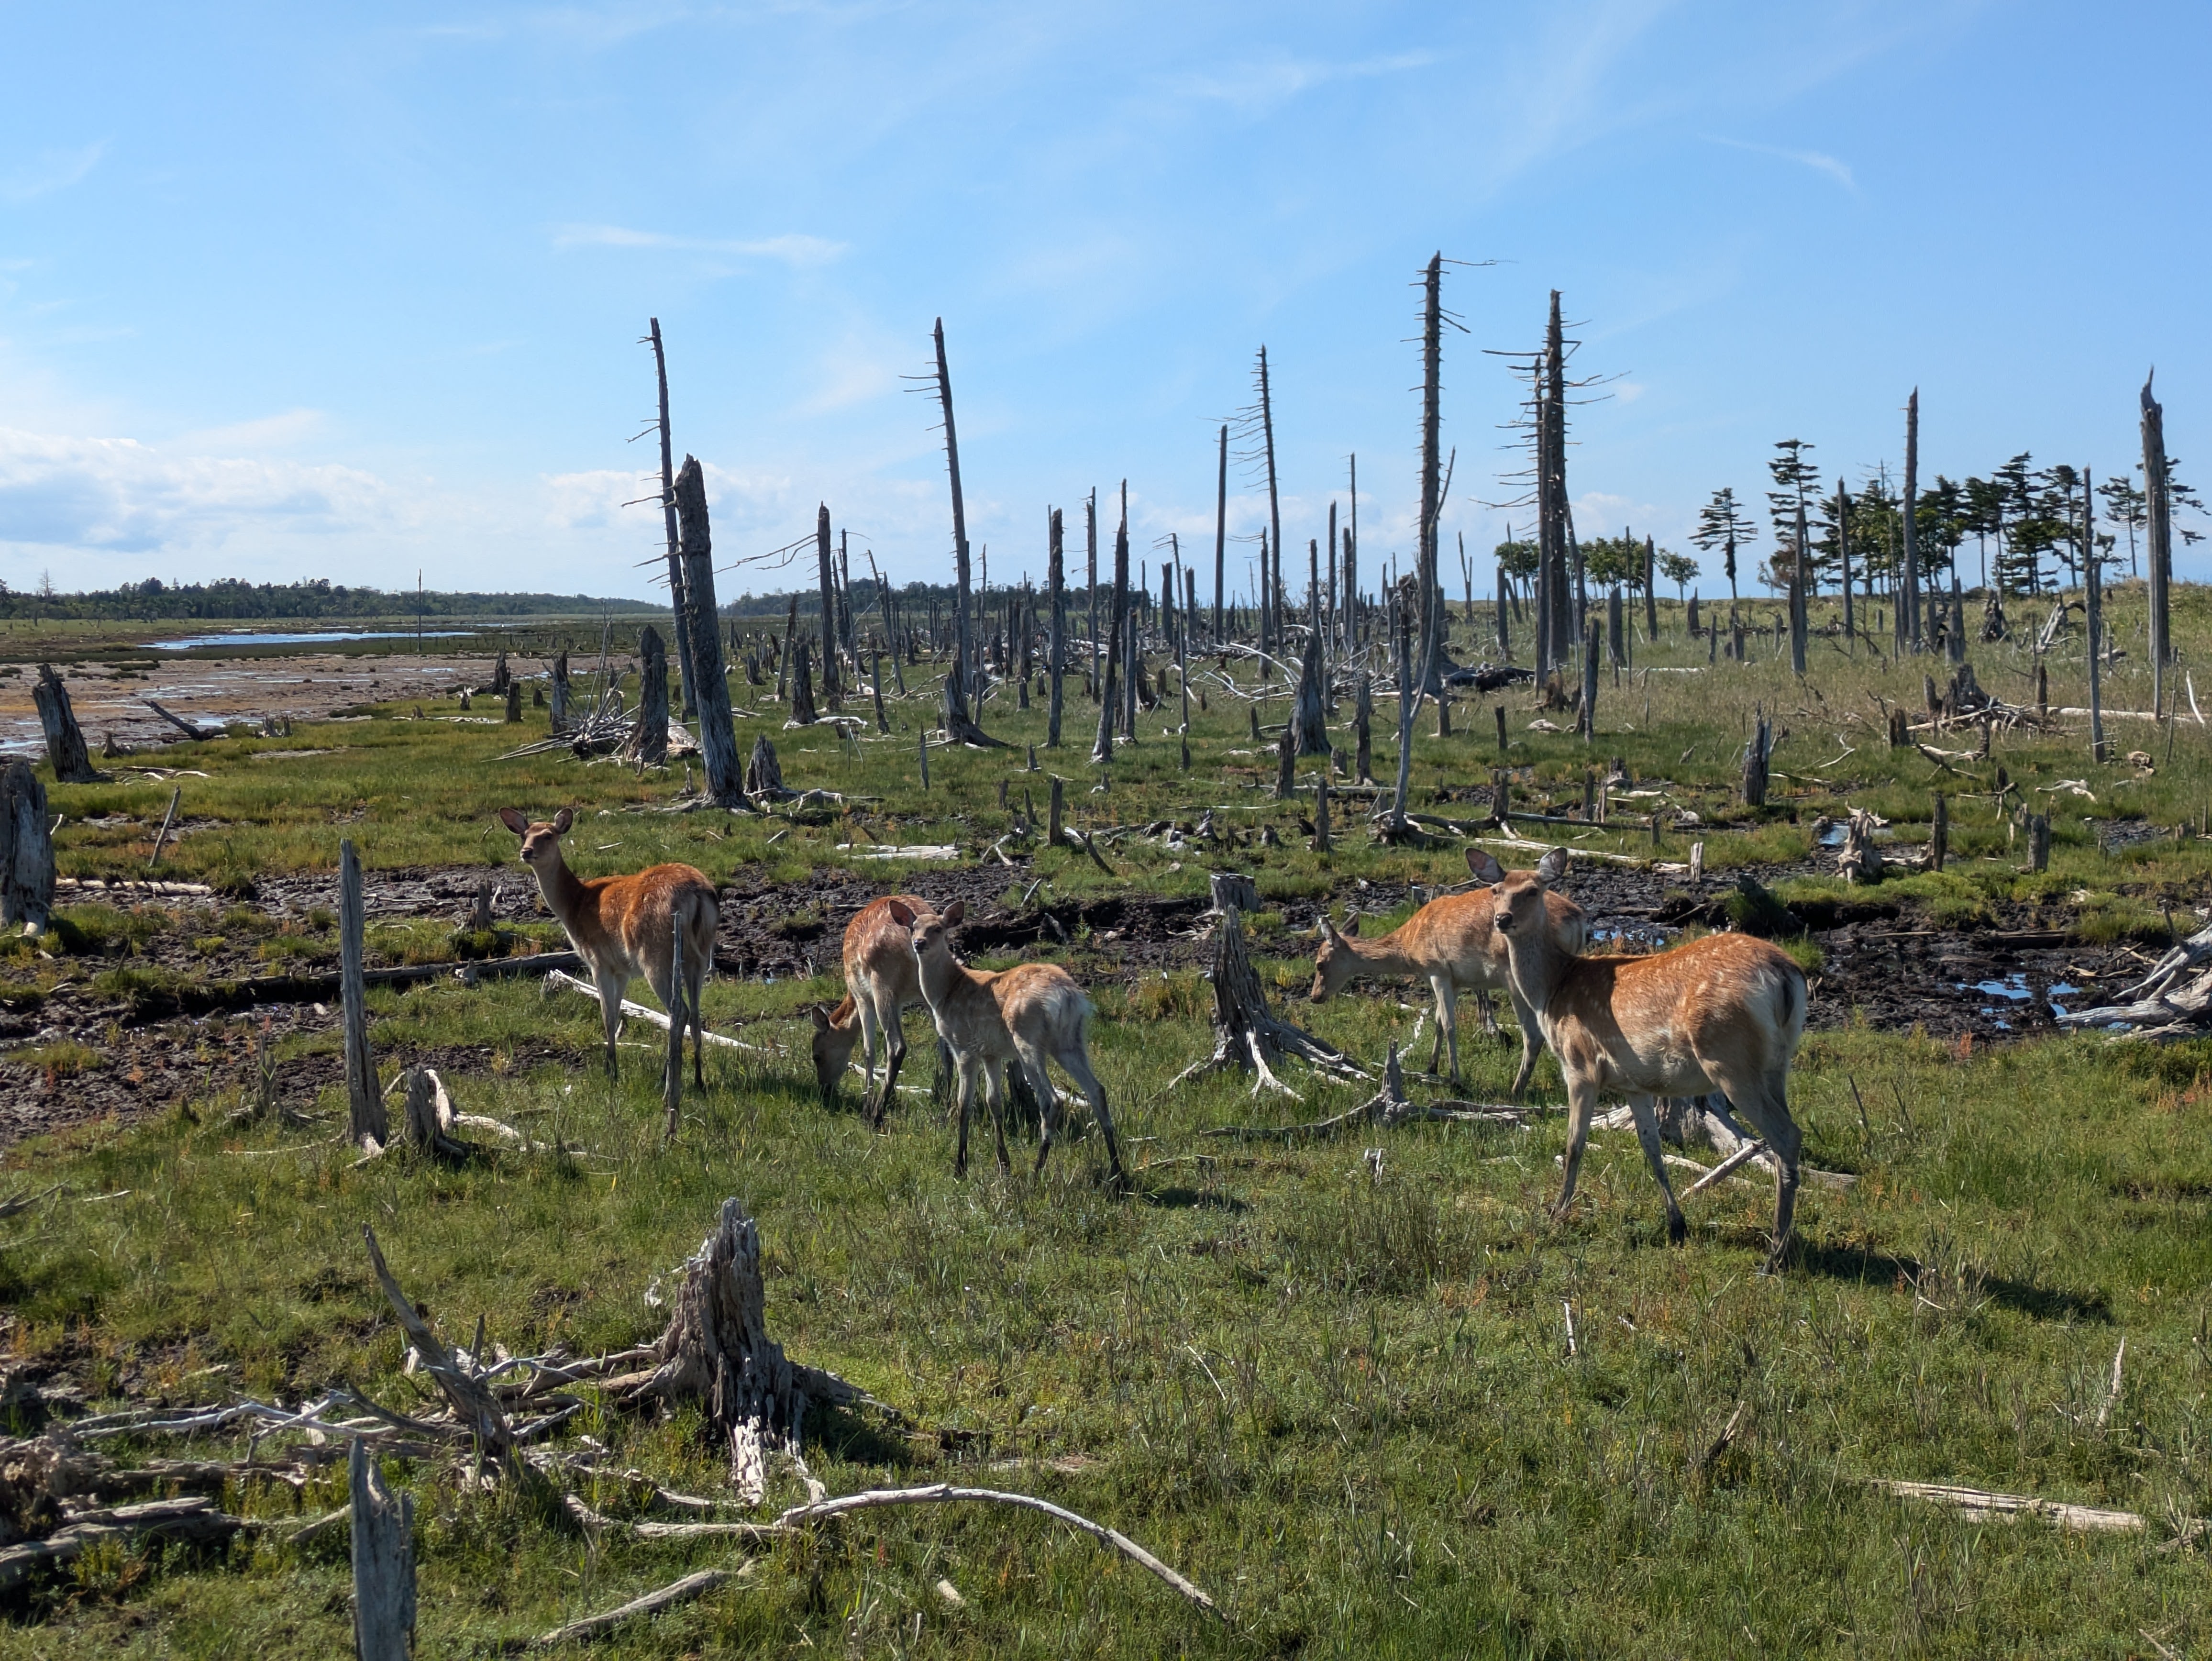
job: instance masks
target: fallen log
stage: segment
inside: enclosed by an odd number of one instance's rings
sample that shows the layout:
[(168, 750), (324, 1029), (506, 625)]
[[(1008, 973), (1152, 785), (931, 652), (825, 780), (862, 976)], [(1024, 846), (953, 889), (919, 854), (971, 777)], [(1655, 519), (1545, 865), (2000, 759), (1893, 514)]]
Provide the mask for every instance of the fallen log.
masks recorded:
[(738, 1570), (706, 1569), (598, 1615), (589, 1616), (554, 1629), (531, 1641), (532, 1649), (545, 1649), (598, 1638), (627, 1621), (689, 1603), (724, 1585), (741, 1579), (751, 1572), (751, 1563)]

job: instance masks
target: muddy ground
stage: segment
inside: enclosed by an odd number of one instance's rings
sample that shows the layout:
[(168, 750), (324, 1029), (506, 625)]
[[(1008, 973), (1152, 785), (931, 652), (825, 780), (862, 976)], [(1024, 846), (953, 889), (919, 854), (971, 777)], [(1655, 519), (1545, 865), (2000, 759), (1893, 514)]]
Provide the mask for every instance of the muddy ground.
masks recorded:
[[(325, 931), (315, 949), (273, 965), (240, 952), (211, 956), (196, 946), (238, 902), (161, 902), (175, 921), (126, 961), (166, 971), (175, 986), (120, 996), (95, 990), (94, 979), (125, 959), (71, 958), (69, 979), (43, 997), (0, 995), (0, 1147), (28, 1135), (102, 1119), (127, 1120), (246, 1088), (252, 1079), (252, 1035), (266, 1014), (277, 1037), (337, 1031), (336, 963)], [(1986, 1042), (2053, 1030), (2052, 1010), (2107, 994), (2138, 977), (2151, 959), (2146, 948), (2069, 943), (2060, 917), (2016, 906), (1980, 929), (1941, 928), (1914, 903), (1883, 898), (1878, 890), (1802, 917), (1826, 959), (1813, 981), (1813, 1025), (1834, 1026), (1860, 1016), (1877, 1028)], [(1134, 895), (1056, 901), (1048, 888), (1012, 909), (1002, 902), (1029, 886), (1018, 872), (988, 866), (915, 877), (909, 887), (933, 903), (967, 902), (962, 946), (974, 956), (1018, 955), (1041, 943), (1066, 946), (1064, 960), (1088, 984), (1205, 969), (1211, 955), (1203, 900)], [(846, 921), (886, 885), (873, 876), (825, 868), (799, 883), (726, 888), (714, 955), (718, 974), (777, 979), (834, 971)], [(1635, 949), (1664, 946), (1685, 922), (1713, 922), (1730, 884), (1709, 879), (1700, 893), (1640, 871), (1583, 867), (1569, 878), (1569, 892), (1590, 912), (1597, 938)], [(544, 920), (527, 875), (471, 867), (368, 873), (364, 904), (372, 922), (421, 917), (460, 928), (484, 877), (492, 876), (496, 925)], [(422, 1061), (461, 1074), (587, 1059), (591, 1037), (583, 1022), (567, 1019), (520, 1052), (482, 1047), (381, 1058), (398, 1064)], [(272, 928), (336, 909), (334, 875), (269, 879), (252, 904)], [(342, 1076), (337, 1054), (288, 1061), (276, 1080), (279, 1099), (302, 1107)], [(1387, 912), (1406, 901), (1404, 888), (1358, 881), (1332, 897), (1332, 911)], [(1278, 955), (1303, 956), (1317, 905), (1293, 901), (1281, 908), (1285, 934), (1261, 943)], [(96, 1053), (100, 1063), (72, 1071), (53, 1047), (70, 1041)], [(495, 949), (539, 950), (510, 932)]]

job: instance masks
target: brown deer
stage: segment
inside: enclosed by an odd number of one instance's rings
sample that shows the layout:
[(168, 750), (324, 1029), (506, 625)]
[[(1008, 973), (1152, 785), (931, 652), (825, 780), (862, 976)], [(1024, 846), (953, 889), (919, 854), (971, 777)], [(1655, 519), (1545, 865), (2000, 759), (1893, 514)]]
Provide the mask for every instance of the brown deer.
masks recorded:
[(1570, 1140), (1556, 1214), (1564, 1214), (1573, 1194), (1595, 1101), (1601, 1091), (1626, 1095), (1647, 1160), (1664, 1196), (1670, 1241), (1680, 1244), (1687, 1231), (1668, 1178), (1652, 1102), (1656, 1097), (1692, 1097), (1720, 1090), (1764, 1139), (1777, 1168), (1776, 1211), (1768, 1269), (1780, 1269), (1790, 1244), (1802, 1137), (1786, 1104), (1786, 1076), (1808, 1013), (1806, 977), (1790, 956), (1768, 941), (1735, 933), (1710, 936), (1652, 955), (1583, 957), (1568, 947), (1548, 922), (1548, 888), (1568, 870), (1568, 851), (1554, 848), (1530, 871), (1513, 872), (1491, 891), (1497, 929), (1504, 939), (1516, 995), (1537, 1013), (1567, 1081)]
[[(1480, 849), (1468, 849), (1466, 856), (1471, 873), (1491, 887), (1439, 897), (1423, 906), (1399, 928), (1370, 941), (1358, 938), (1356, 918), (1341, 932), (1322, 917), (1310, 998), (1321, 1002), (1360, 976), (1418, 977), (1428, 981), (1435, 995), (1437, 1031), (1428, 1068), (1432, 1074), (1448, 1046), (1451, 1081), (1461, 1080), (1455, 1030), (1455, 997), (1460, 991), (1477, 994), (1486, 1027), (1494, 1026), (1488, 994), (1502, 989), (1511, 998), (1522, 1035), (1522, 1056), (1511, 1092), (1517, 1098), (1532, 1077), (1544, 1038), (1535, 1013), (1513, 991), (1504, 940), (1494, 931), (1494, 885), (1506, 876), (1495, 860)], [(1545, 906), (1560, 940), (1578, 953), (1587, 944), (1587, 918), (1582, 909), (1559, 894), (1547, 893)]]
[[(832, 1010), (813, 1009), (812, 1056), (819, 1088), (826, 1103), (833, 1097), (857, 1043), (865, 1043), (866, 1089), (864, 1102), (870, 1123), (879, 1128), (893, 1094), (907, 1049), (901, 1019), (904, 1010), (924, 1002), (910, 927), (892, 915), (894, 904), (916, 916), (930, 909), (927, 901), (910, 894), (869, 901), (849, 922), (843, 936), (842, 962), (848, 995)], [(880, 1094), (876, 1088), (876, 1059), (879, 1036), (887, 1039), (887, 1068)]]
[[(511, 806), (499, 811), (499, 822), (521, 838), (520, 861), (533, 871), (544, 902), (589, 968), (601, 1001), (609, 1076), (617, 1076), (616, 1037), (621, 1020), (620, 1005), (631, 981), (641, 972), (670, 1014), (678, 1051), (687, 1019), (693, 1036), (695, 1084), (703, 1090), (703, 1022), (700, 1013), (701, 984), (710, 965), (718, 914), (717, 891), (704, 873), (688, 865), (665, 862), (631, 875), (579, 879), (566, 865), (558, 843), (574, 822), (565, 806), (550, 821), (530, 821)], [(682, 941), (682, 985), (672, 973), (676, 941)]]
[(963, 902), (955, 901), (941, 913), (901, 900), (890, 901), (890, 916), (908, 928), (920, 971), (920, 983), (940, 1037), (951, 1051), (957, 1074), (959, 1129), (954, 1172), (965, 1176), (971, 1106), (980, 1077), (993, 1119), (998, 1164), (1003, 1170), (1010, 1165), (1005, 1139), (1005, 1067), (1010, 1060), (1022, 1067), (1043, 1112), (1036, 1172), (1044, 1168), (1059, 1115), (1059, 1103), (1045, 1063), (1055, 1060), (1084, 1093), (1103, 1132), (1116, 1187), (1128, 1187), (1105, 1092), (1089, 1064), (1085, 1040), (1093, 1006), (1071, 975), (1055, 964), (1024, 964), (1000, 972), (974, 971), (955, 960), (949, 936), (965, 914)]

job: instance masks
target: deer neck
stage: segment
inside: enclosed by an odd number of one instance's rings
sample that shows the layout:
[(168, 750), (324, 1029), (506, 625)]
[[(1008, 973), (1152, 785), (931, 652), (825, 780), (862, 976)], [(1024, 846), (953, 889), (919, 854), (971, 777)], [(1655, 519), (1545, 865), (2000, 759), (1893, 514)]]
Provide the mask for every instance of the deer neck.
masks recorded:
[(1547, 914), (1532, 935), (1517, 931), (1504, 932), (1509, 972), (1514, 989), (1522, 1001), (1542, 1018), (1574, 960), (1572, 954), (1564, 950), (1553, 938)]
[(942, 946), (919, 958), (919, 983), (925, 998), (933, 1013), (948, 1010), (970, 980), (969, 973), (955, 960), (948, 946)]
[(1339, 935), (1341, 945), (1359, 964), (1361, 971), (1370, 974), (1417, 975), (1425, 972), (1408, 952), (1401, 938), (1402, 928), (1364, 942), (1357, 935)]
[(576, 934), (586, 909), (587, 891), (556, 850), (555, 860), (548, 864), (532, 865), (542, 896), (549, 910), (573, 936)]

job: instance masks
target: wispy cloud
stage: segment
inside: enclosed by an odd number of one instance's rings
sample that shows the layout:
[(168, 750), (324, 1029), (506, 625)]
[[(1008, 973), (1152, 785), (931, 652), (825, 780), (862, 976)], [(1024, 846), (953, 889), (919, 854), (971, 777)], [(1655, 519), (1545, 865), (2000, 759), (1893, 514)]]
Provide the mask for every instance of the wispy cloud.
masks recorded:
[(1378, 56), (1348, 63), (1297, 59), (1285, 56), (1254, 59), (1219, 70), (1194, 72), (1169, 77), (1164, 84), (1171, 94), (1225, 103), (1249, 113), (1267, 110), (1324, 83), (1398, 74), (1428, 66), (1438, 60), (1436, 53), (1423, 50)]
[(106, 148), (105, 140), (73, 150), (49, 150), (0, 171), (0, 200), (18, 205), (75, 186), (89, 174), (100, 161)]
[(557, 228), (553, 235), (554, 246), (562, 248), (593, 246), (708, 253), (727, 257), (776, 260), (794, 267), (819, 265), (833, 261), (846, 252), (848, 245), (804, 234), (788, 234), (762, 239), (718, 239), (678, 235), (606, 224), (568, 224)]
[(320, 411), (298, 407), (283, 413), (190, 433), (177, 441), (177, 449), (198, 454), (265, 451), (296, 444), (321, 430), (326, 420)]
[(1861, 193), (1850, 168), (1844, 161), (1825, 153), (1767, 145), (1706, 134), (1707, 142), (1747, 152), (1794, 162), (1826, 175), (1854, 196)]

